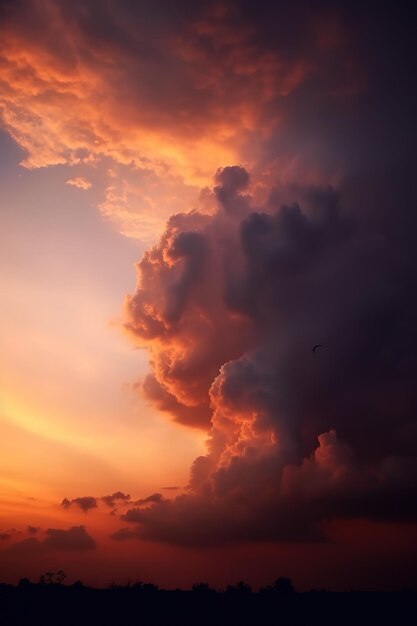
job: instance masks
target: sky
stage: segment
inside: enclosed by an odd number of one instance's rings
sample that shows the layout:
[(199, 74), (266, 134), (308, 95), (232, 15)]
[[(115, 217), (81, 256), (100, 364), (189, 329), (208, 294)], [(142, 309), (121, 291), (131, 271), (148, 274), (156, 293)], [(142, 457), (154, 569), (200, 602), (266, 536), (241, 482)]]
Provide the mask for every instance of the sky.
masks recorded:
[(140, 580), (175, 589), (203, 580), (218, 588), (242, 579), (257, 588), (281, 576), (291, 577), (297, 589), (324, 588), (339, 590), (417, 588), (417, 430), (416, 233), (414, 33), (408, 7), (339, 2), (155, 1), (105, 0), (4, 0), (0, 1), (0, 275), (0, 580), (11, 582), (64, 568), (70, 582), (79, 579), (94, 585)]

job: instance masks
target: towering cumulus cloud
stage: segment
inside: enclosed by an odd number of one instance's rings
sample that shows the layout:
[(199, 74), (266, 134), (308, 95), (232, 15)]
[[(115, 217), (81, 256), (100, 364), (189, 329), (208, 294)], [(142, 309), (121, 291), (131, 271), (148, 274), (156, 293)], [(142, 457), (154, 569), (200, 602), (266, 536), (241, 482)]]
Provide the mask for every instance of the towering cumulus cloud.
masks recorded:
[(135, 295), (127, 301), (128, 317), (127, 328), (141, 341), (145, 340), (152, 348), (153, 372), (143, 383), (145, 391), (160, 409), (172, 412), (180, 422), (191, 425), (209, 427), (211, 412), (208, 391), (222, 364), (238, 357), (254, 340), (252, 324), (246, 316), (228, 306), (224, 296), (227, 285), (227, 272), (239, 250), (236, 226), (239, 217), (247, 212), (247, 198), (236, 191), (247, 184), (247, 173), (239, 168), (228, 168), (218, 174), (218, 184), (214, 193), (224, 198), (225, 210), (213, 217), (194, 212), (172, 216), (159, 244), (146, 253), (138, 267), (141, 278), (140, 285)]
[[(265, 539), (297, 540), (323, 538), (325, 520), (355, 517), (404, 520), (416, 519), (417, 472), (415, 407), (416, 334), (411, 322), (416, 313), (416, 297), (409, 287), (414, 275), (408, 250), (398, 247), (397, 238), (339, 208), (339, 196), (331, 187), (297, 189), (300, 203), (281, 204), (279, 188), (273, 189), (265, 206), (255, 208), (246, 192), (250, 177), (243, 168), (235, 166), (218, 170), (213, 193), (219, 208), (211, 217), (195, 212), (173, 215), (159, 243), (146, 253), (138, 265), (138, 289), (127, 301), (127, 328), (136, 341), (150, 347), (152, 372), (143, 383), (143, 390), (159, 408), (171, 413), (180, 423), (208, 428), (207, 454), (193, 461), (188, 493), (171, 500), (162, 498), (145, 508), (132, 508), (122, 517), (137, 526), (141, 537), (184, 543), (210, 543), (219, 541)], [(319, 342), (323, 347), (313, 353), (312, 347)]]

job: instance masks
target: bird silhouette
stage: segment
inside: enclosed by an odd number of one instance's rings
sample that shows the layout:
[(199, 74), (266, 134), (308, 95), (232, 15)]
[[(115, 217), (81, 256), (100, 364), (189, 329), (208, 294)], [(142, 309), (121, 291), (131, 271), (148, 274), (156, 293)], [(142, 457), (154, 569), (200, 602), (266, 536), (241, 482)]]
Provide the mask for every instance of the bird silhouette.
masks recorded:
[(320, 348), (324, 346), (321, 344), (316, 344), (312, 349), (313, 354), (315, 354), (318, 348)]

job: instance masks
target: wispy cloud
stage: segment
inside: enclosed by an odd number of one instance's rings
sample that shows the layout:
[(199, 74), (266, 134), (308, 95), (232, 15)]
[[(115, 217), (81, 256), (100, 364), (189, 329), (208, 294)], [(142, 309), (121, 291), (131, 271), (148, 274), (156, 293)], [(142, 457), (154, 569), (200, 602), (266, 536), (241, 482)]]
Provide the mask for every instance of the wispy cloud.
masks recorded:
[(79, 189), (83, 190), (87, 190), (91, 188), (92, 184), (89, 180), (84, 177), (80, 176), (72, 178), (70, 178), (66, 181), (66, 185), (73, 186)]

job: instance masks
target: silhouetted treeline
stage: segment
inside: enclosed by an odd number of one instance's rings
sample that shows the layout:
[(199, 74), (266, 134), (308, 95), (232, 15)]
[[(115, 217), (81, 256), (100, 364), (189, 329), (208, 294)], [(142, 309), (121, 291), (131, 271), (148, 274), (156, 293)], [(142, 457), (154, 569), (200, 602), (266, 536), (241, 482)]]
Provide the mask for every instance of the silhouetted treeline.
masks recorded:
[(0, 583), (0, 625), (5, 626), (56, 626), (134, 626), (178, 626), (279, 625), (304, 626), (318, 624), (324, 626), (386, 624), (399, 626), (417, 623), (417, 592), (406, 590), (387, 593), (354, 591), (346, 593), (327, 592), (323, 590), (298, 593), (288, 578), (278, 578), (274, 583), (255, 592), (243, 580), (219, 592), (203, 581), (194, 584), (191, 590), (163, 590), (152, 584), (139, 582), (122, 586), (112, 582), (107, 589), (97, 589), (85, 586), (80, 580), (71, 585), (63, 584), (66, 577), (64, 571), (44, 573), (37, 584), (23, 578), (17, 586)]

